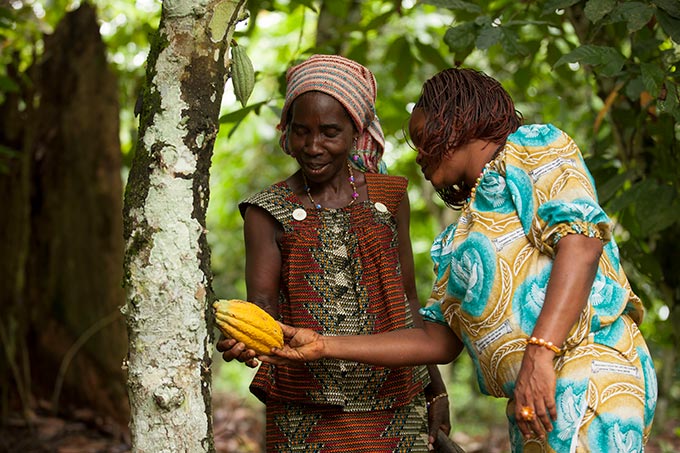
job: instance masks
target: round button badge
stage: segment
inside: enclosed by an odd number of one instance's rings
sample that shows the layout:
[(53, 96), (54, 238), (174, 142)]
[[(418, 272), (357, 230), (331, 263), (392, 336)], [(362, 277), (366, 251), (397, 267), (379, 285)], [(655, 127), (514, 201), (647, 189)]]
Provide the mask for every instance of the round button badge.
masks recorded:
[(295, 220), (300, 221), (304, 220), (307, 216), (307, 214), (305, 210), (301, 208), (298, 208), (293, 211), (292, 215)]
[(376, 202), (374, 206), (375, 206), (376, 210), (382, 213), (386, 213), (388, 210), (386, 206), (382, 203), (380, 202)]

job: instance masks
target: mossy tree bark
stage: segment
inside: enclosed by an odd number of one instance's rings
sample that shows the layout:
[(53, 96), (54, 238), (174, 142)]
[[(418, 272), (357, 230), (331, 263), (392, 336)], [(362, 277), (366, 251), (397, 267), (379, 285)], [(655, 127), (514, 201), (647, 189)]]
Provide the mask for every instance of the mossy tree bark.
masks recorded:
[(153, 39), (148, 61), (136, 152), (127, 185), (124, 204), (125, 282), (127, 301), (124, 310), (128, 325), (129, 349), (127, 362), (133, 450), (137, 452), (191, 452), (214, 451), (211, 420), (211, 387), (210, 360), (213, 350), (211, 302), (214, 298), (211, 287), (210, 256), (206, 238), (205, 219), (209, 196), (209, 170), (215, 137), (218, 133), (220, 105), (228, 73), (228, 48), (236, 23), (244, 18), (246, 0), (165, 0), (163, 4), (159, 28)]

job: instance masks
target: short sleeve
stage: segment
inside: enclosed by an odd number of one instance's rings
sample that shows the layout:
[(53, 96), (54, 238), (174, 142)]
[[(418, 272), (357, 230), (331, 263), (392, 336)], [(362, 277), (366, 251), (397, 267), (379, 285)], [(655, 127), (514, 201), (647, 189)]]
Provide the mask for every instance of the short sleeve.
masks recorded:
[(425, 307), (421, 308), (419, 311), (424, 321), (431, 322), (443, 325), (449, 326), (441, 310), (441, 302), (435, 301)]
[(542, 252), (553, 255), (555, 247), (561, 238), (568, 234), (581, 234), (591, 237), (596, 237), (606, 243), (611, 239), (610, 220), (599, 204), (593, 179), (576, 144), (568, 135), (551, 125), (534, 125), (522, 127), (507, 139), (514, 150), (511, 154), (515, 157), (506, 162), (506, 170), (524, 229), (528, 237)]
[(446, 296), (445, 292), (448, 282), (452, 256), (452, 243), (456, 228), (455, 224), (450, 225), (435, 238), (430, 253), (433, 264), (434, 274), (436, 279), (429, 299), (425, 307), (420, 309), (420, 313), (424, 321), (433, 322), (444, 325), (449, 325), (442, 311), (442, 304)]

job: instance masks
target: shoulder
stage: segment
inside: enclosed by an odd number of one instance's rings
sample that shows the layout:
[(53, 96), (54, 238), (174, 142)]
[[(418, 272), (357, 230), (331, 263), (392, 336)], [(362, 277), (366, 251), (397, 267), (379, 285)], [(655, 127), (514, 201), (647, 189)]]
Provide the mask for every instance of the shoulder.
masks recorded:
[(275, 208), (280, 206), (290, 200), (292, 192), (285, 181), (280, 181), (256, 193), (249, 196), (239, 203), (238, 206), (242, 217), (244, 217), (246, 209), (252, 205), (260, 207), (271, 213)]
[(561, 130), (550, 124), (532, 124), (521, 126), (513, 133), (508, 137), (507, 141), (525, 147), (540, 147), (550, 145), (568, 136)]
[(369, 186), (387, 187), (399, 189), (405, 189), (408, 184), (408, 178), (401, 176), (391, 175), (376, 173), (365, 173), (366, 182)]
[(565, 132), (550, 124), (533, 124), (522, 126), (515, 132), (508, 137), (505, 149), (507, 166), (515, 166), (527, 169), (544, 166), (549, 164), (554, 166), (567, 161), (574, 161), (582, 159), (580, 151), (573, 139)]

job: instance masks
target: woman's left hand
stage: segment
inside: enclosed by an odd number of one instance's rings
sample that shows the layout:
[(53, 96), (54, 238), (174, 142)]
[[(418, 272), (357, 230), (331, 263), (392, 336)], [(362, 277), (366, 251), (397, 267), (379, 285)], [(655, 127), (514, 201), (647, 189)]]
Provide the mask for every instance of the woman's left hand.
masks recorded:
[(435, 400), (428, 405), (429, 444), (434, 445), (437, 439), (437, 434), (440, 429), (442, 431), (448, 436), (451, 430), (449, 404), (448, 397), (443, 397)]
[(516, 382), (514, 393), (515, 406), (514, 411), (518, 426), (525, 438), (537, 437), (544, 438), (553, 428), (552, 422), (557, 419), (557, 414), (555, 398), (556, 386), (556, 376), (553, 365), (554, 352), (546, 348), (529, 345), (526, 350)]

